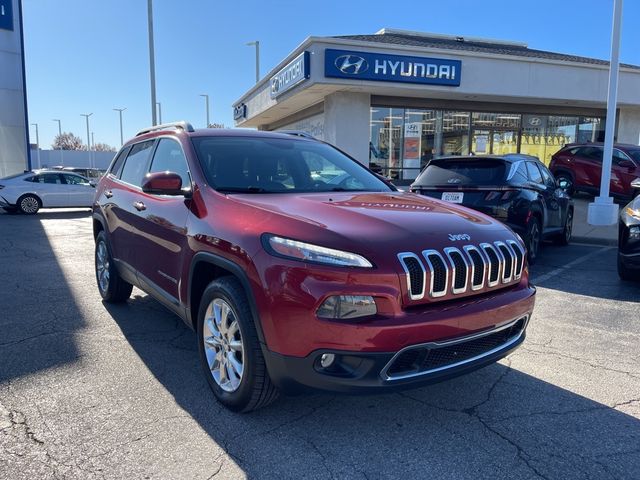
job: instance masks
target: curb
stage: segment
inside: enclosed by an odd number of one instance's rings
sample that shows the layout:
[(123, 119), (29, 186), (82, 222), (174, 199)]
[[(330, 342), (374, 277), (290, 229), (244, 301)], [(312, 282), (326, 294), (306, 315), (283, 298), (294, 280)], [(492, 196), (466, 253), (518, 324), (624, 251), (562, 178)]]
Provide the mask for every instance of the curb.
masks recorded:
[(618, 240), (616, 239), (599, 238), (595, 237), (579, 236), (572, 236), (570, 244), (587, 244), (591, 245), (614, 246), (618, 246)]

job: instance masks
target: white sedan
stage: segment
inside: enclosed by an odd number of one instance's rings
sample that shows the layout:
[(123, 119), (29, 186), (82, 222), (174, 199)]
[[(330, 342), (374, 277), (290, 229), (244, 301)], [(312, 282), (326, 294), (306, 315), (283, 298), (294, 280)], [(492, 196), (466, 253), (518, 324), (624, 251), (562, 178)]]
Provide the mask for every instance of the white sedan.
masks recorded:
[(91, 207), (95, 196), (95, 186), (87, 178), (73, 173), (54, 171), (41, 171), (20, 174), (0, 179), (0, 206), (7, 211), (20, 211), (25, 214), (35, 214), (41, 208), (68, 207)]

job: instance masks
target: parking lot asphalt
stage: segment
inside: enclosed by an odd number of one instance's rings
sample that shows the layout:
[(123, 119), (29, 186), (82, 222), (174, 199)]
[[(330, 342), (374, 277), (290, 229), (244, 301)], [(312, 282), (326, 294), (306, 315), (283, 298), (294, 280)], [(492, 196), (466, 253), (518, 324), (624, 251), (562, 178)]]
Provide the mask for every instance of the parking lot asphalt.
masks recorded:
[(640, 479), (640, 324), (638, 312), (640, 285), (621, 282), (616, 275), (615, 247), (574, 245), (563, 247), (546, 245), (531, 275), (538, 288), (537, 304), (525, 344), (505, 360), (469, 375), (429, 387), (392, 394), (356, 397), (322, 394), (282, 398), (268, 408), (246, 415), (230, 413), (216, 404), (198, 365), (194, 334), (177, 318), (138, 289), (123, 306), (104, 306), (94, 280), (91, 222), (88, 211), (41, 211), (37, 216), (0, 215), (0, 479), (64, 478), (269, 478), (606, 479)]

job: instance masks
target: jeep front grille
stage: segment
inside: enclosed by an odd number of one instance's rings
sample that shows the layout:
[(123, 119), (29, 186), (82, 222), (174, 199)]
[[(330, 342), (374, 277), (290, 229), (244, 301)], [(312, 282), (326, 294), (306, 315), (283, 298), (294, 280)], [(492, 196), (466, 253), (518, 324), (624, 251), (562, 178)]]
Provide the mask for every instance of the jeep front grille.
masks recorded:
[(518, 243), (512, 240), (504, 242), (484, 243), (477, 245), (466, 245), (461, 248), (453, 247), (444, 248), (443, 253), (434, 249), (422, 251), (421, 257), (411, 251), (397, 254), (406, 276), (410, 300), (421, 300), (426, 296), (436, 298), (451, 294), (456, 295), (471, 291), (476, 291), (486, 287), (491, 288), (505, 285), (520, 279), (523, 271), (525, 258), (524, 251)]

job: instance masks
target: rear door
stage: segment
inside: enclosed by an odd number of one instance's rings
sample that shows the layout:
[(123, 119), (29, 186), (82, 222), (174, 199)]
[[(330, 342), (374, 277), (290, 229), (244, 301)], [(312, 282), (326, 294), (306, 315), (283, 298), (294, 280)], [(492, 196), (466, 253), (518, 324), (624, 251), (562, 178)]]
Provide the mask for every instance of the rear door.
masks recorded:
[(541, 206), (543, 215), (543, 232), (549, 229), (557, 228), (559, 222), (557, 210), (557, 201), (556, 204), (556, 209), (555, 213), (552, 204), (554, 200), (554, 189), (550, 189), (545, 183), (542, 173), (536, 162), (528, 161), (527, 160), (526, 165), (529, 178), (529, 184), (533, 190), (537, 192), (537, 200)]
[[(611, 183), (610, 187), (611, 193), (623, 196), (628, 196), (632, 195), (632, 191), (630, 184), (636, 177), (637, 167), (635, 162), (624, 152), (614, 147), (613, 151), (612, 166)], [(622, 165), (627, 164), (627, 166)]]
[[(145, 286), (158, 293), (175, 306), (179, 306), (179, 282), (182, 270), (182, 259), (187, 246), (186, 226), (189, 210), (189, 201), (182, 195), (174, 196), (139, 193), (140, 210), (133, 212), (136, 217), (135, 243), (139, 249), (137, 265), (139, 281)], [(179, 174), (182, 179), (182, 189), (191, 190), (191, 179), (186, 157), (180, 143), (172, 138), (160, 138), (155, 149), (149, 173), (169, 171)], [(170, 297), (163, 295), (161, 290)]]
[(37, 184), (35, 187), (36, 192), (41, 199), (44, 207), (65, 207), (69, 206), (69, 197), (62, 175), (58, 173), (43, 173), (38, 175), (34, 178), (33, 182)]

